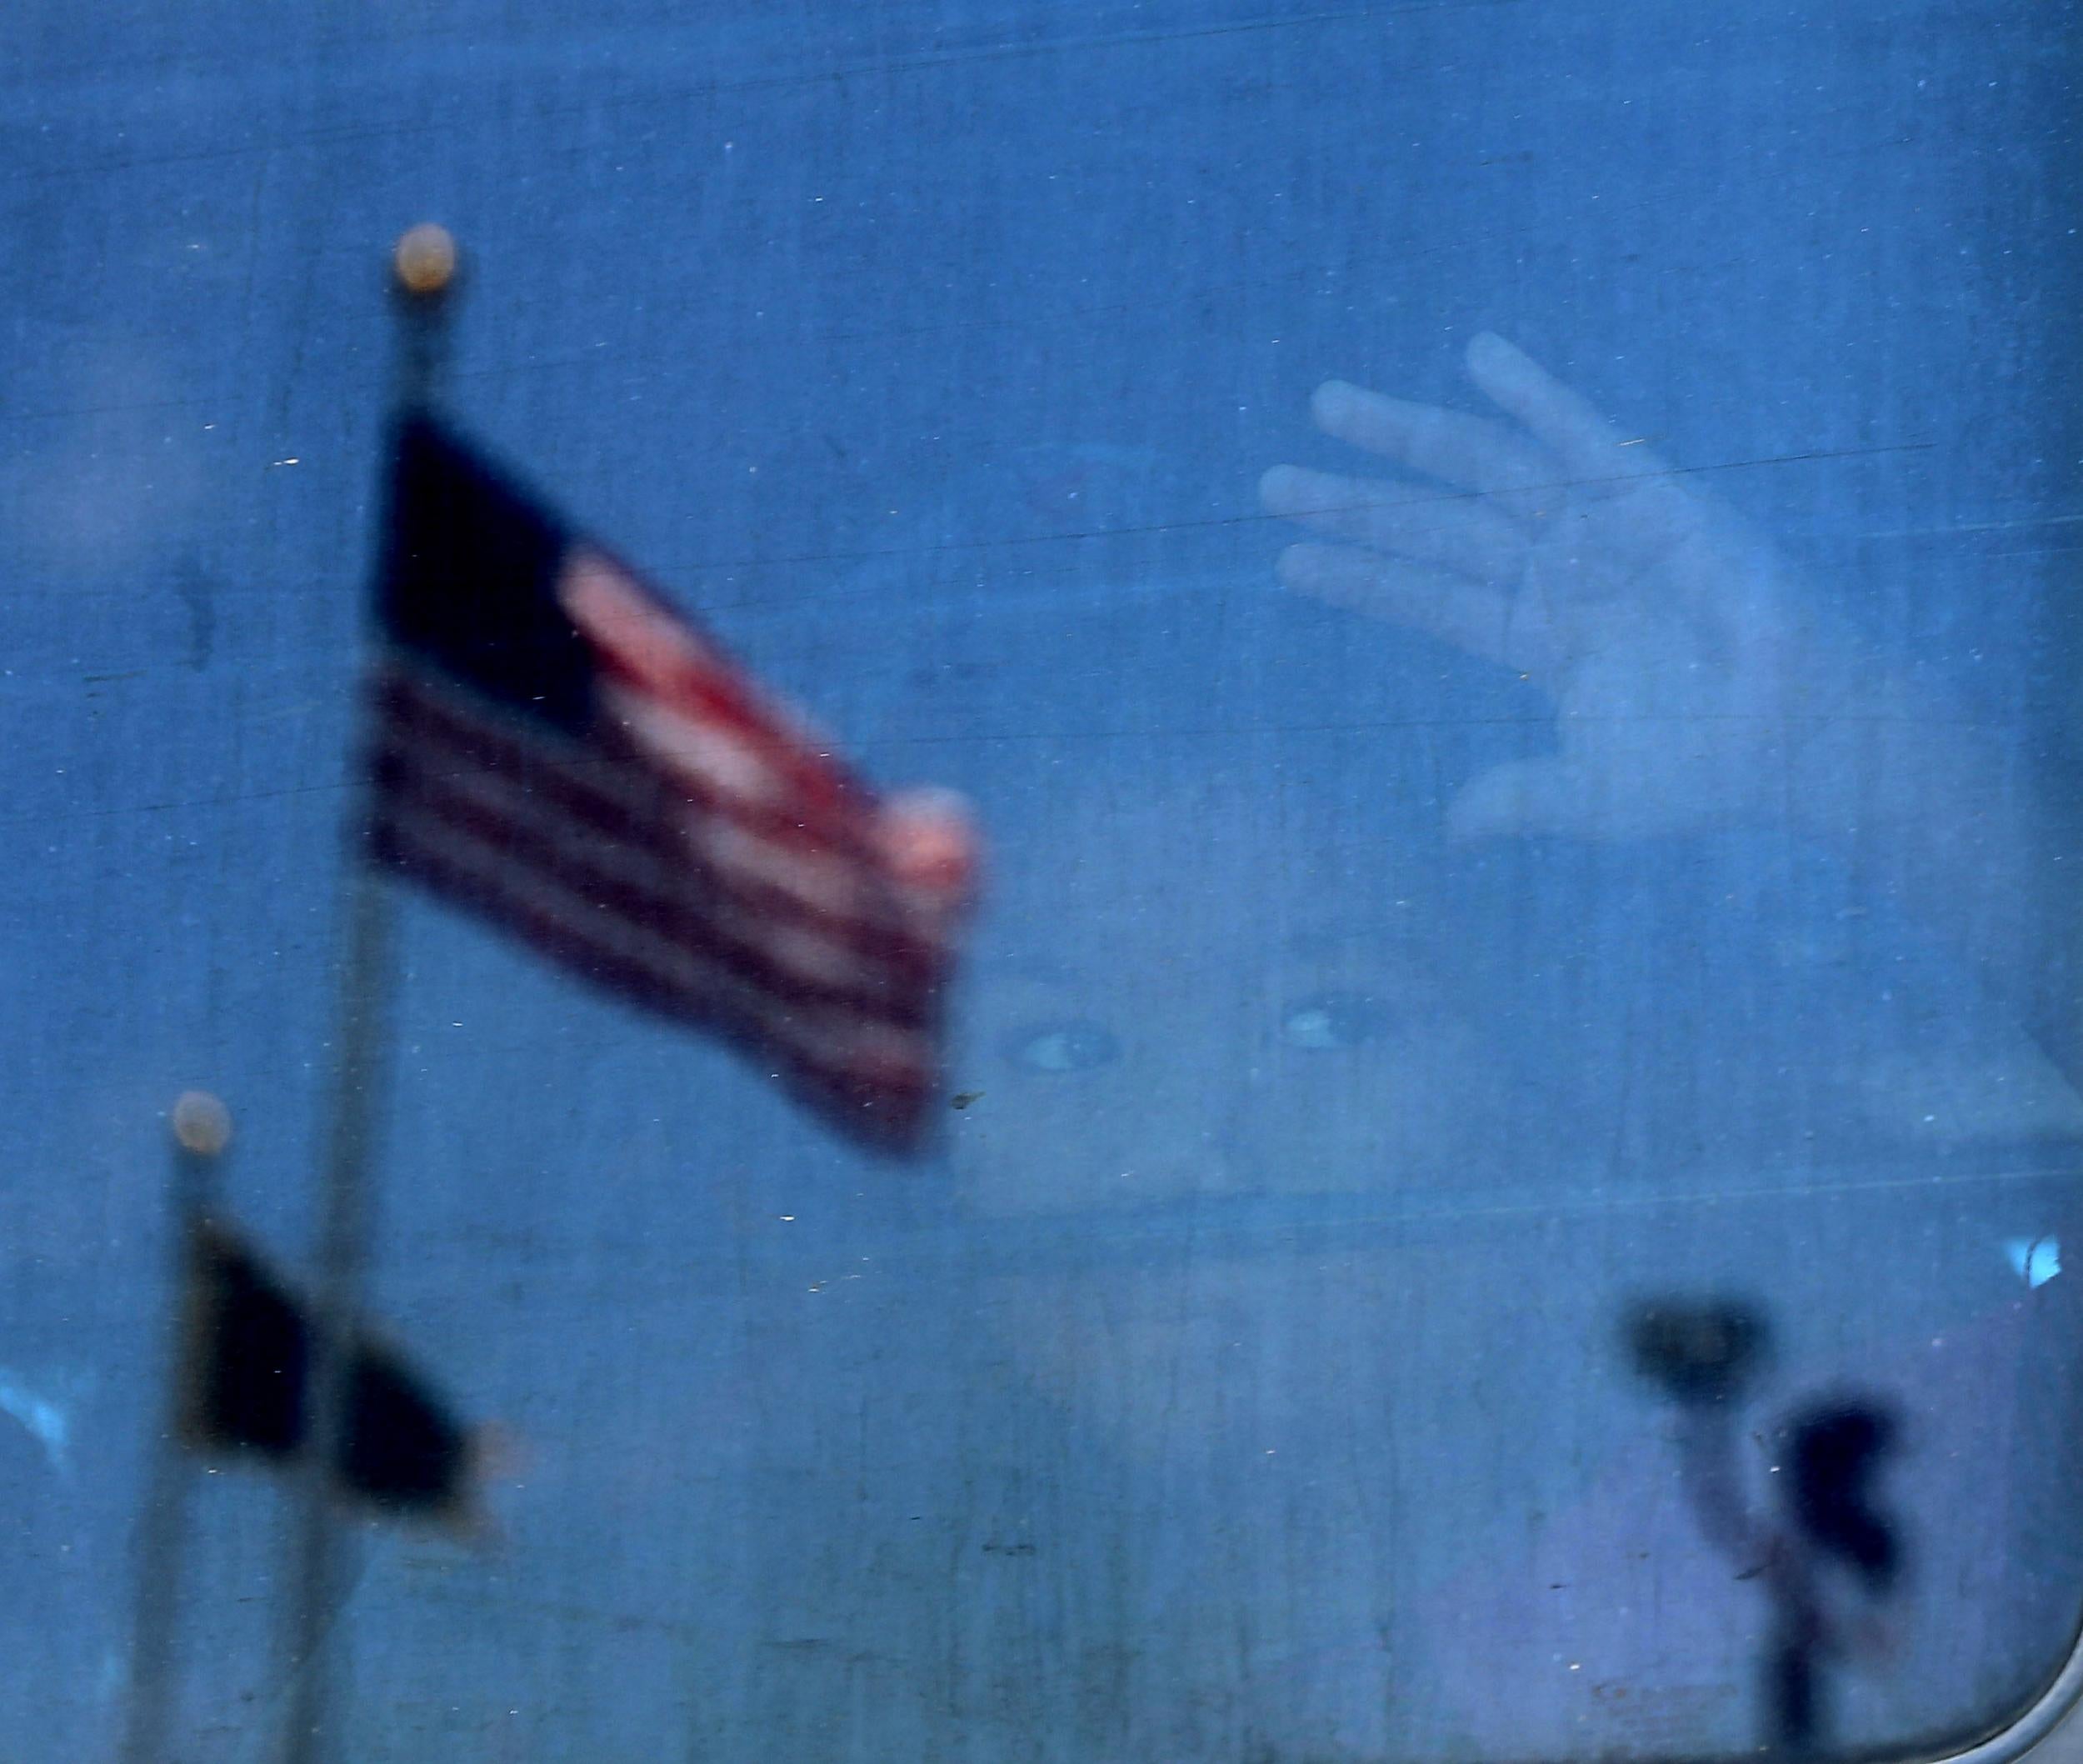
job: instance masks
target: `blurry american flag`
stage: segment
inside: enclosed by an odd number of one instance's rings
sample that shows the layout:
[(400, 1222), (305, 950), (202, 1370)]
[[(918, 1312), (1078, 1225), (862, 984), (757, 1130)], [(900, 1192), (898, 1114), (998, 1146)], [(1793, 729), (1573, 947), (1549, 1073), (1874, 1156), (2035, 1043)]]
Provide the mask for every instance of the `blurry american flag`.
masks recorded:
[(871, 1148), (902, 1153), (922, 1142), (938, 1087), (942, 999), (976, 870), (974, 836), (958, 804), (937, 792), (881, 799), (688, 621), (429, 416), (412, 414), (397, 432), (379, 610), (386, 650), (373, 679), (372, 857), (525, 940), (569, 970), (657, 1014), (719, 1032), (828, 1122)]

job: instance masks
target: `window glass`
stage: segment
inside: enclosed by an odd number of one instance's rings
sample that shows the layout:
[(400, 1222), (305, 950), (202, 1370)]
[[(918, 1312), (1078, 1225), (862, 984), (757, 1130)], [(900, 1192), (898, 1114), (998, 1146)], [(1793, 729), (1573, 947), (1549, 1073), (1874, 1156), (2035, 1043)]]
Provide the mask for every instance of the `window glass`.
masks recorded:
[[(787, 6), (24, 4), (2, 20), (0, 702), (7, 707), (0, 1060), (13, 1129), (0, 1233), (0, 1751), (26, 1761), (111, 1755), (157, 1723), (172, 1755), (267, 1757), (320, 1674), (333, 1755), (370, 1758), (1656, 1759), (1787, 1747), (1936, 1756), (2017, 1721), (2070, 1656), (2083, 1602), (2077, 1090), (2074, 8), (2066, 4), (1458, 0), (1313, 8), (1253, 0), (796, 0)], [(367, 1314), (464, 1422), (502, 1427), (485, 1539), (354, 1512), (316, 1657), (290, 1639), (298, 1482), (262, 1459), (170, 1456), (161, 1438), (177, 1350), (168, 1109), (197, 1088), (231, 1109), (219, 1200), (292, 1282), (318, 1277), (372, 627), (397, 334), (386, 253), (431, 218), (463, 247), (437, 397), (457, 434), (653, 582), (877, 784), (961, 791), (984, 850), (928, 1150), (907, 1161), (864, 1152), (720, 1039), (661, 1022), (427, 891), (395, 883), (372, 1107)]]

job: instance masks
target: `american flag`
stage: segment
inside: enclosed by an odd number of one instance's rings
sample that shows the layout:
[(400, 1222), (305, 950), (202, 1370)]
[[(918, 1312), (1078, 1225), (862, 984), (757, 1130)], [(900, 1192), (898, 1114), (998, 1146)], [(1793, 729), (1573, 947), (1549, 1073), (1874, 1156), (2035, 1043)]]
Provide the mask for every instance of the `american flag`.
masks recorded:
[(405, 418), (397, 432), (379, 609), (385, 652), (373, 677), (372, 857), (523, 939), (572, 972), (657, 1014), (720, 1033), (829, 1122), (869, 1147), (900, 1153), (921, 1146), (937, 1090), (942, 1002), (974, 877), (976, 841), (957, 802), (935, 792), (881, 799), (699, 631), (626, 567), (495, 469), (442, 424), (422, 412)]

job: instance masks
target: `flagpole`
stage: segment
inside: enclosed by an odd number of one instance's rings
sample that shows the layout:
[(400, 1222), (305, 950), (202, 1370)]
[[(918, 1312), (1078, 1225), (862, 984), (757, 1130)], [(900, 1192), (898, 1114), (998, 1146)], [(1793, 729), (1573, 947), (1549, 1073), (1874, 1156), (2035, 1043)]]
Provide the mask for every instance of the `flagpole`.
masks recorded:
[[(326, 1645), (347, 1582), (352, 1541), (342, 1534), (333, 1482), (348, 1432), (347, 1370), (375, 1232), (374, 1155), (387, 1067), (387, 1030), (395, 979), (395, 905), (387, 881), (366, 861), (367, 782), (359, 771), (352, 783), (346, 922), (333, 1062), (330, 1123), (324, 1167), (306, 1388), (308, 1432), (302, 1462), (284, 1662), (290, 1677), (283, 1764), (314, 1764), (337, 1753), (344, 1664)], [(400, 238), (392, 257), (392, 304), (398, 320), (396, 405), (408, 411), (430, 398), (441, 364), (457, 262), (453, 242), (442, 228), (422, 225)], [(360, 768), (363, 757), (357, 742), (350, 762)]]
[(174, 1244), (171, 1263), (173, 1323), (167, 1342), (166, 1394), (137, 1533), (137, 1583), (125, 1727), (118, 1757), (122, 1764), (166, 1764), (177, 1685), (177, 1645), (188, 1532), (190, 1477), (180, 1433), (188, 1261), (196, 1232), (210, 1211), (217, 1185), (215, 1166), (231, 1138), (231, 1117), (217, 1097), (191, 1091), (177, 1098), (170, 1114), (172, 1134), (167, 1218)]

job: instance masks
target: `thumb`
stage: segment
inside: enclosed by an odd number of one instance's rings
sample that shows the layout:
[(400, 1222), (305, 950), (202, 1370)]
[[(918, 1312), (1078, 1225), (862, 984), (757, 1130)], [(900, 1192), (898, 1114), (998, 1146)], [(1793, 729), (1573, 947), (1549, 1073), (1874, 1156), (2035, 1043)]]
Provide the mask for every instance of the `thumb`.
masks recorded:
[(1449, 836), (1458, 842), (1544, 834), (1560, 834), (1586, 838), (1609, 837), (1621, 816), (1608, 782), (1562, 760), (1551, 758), (1501, 764), (1476, 778), (1460, 792), (1450, 807), (1447, 819)]

